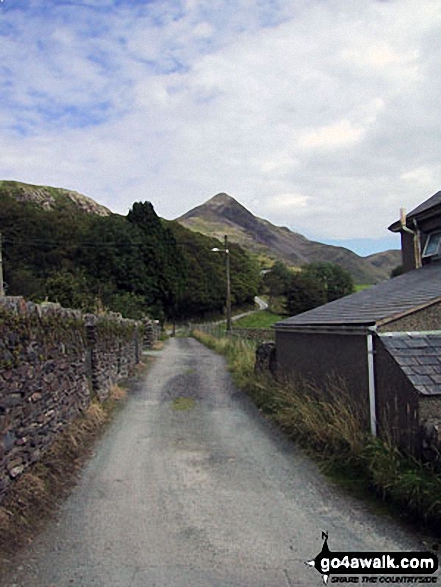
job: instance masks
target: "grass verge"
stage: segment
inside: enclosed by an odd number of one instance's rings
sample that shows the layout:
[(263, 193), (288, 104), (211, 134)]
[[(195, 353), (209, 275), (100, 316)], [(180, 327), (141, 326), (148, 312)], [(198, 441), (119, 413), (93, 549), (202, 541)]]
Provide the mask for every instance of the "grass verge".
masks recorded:
[[(105, 429), (116, 409), (123, 404), (127, 396), (127, 389), (134, 381), (127, 380), (119, 385), (113, 386), (107, 400), (103, 403), (93, 400), (86, 411), (65, 429), (44, 455), (41, 461), (34, 464), (14, 482), (13, 489), (7, 494), (0, 507), (0, 569), (9, 562), (8, 558), (19, 548), (31, 542), (57, 508), (59, 504), (71, 491), (86, 460), (90, 457), (94, 442)], [(148, 363), (140, 363), (134, 376), (136, 380), (148, 367)]]
[(241, 328), (270, 328), (274, 324), (284, 318), (284, 316), (272, 312), (268, 310), (262, 310), (241, 318), (234, 322), (234, 327)]
[[(236, 385), (249, 394), (259, 409), (280, 426), (292, 438), (303, 447), (317, 460), (324, 471), (341, 485), (353, 490), (359, 495), (368, 494), (380, 499), (394, 514), (398, 512), (402, 518), (430, 529), (439, 537), (441, 536), (441, 475), (427, 465), (405, 455), (390, 443), (367, 434), (362, 423), (363, 417), (340, 381), (331, 379), (324, 389), (319, 390), (302, 381), (283, 383), (277, 382), (272, 378), (256, 374), (254, 370), (255, 345), (247, 341), (226, 338), (216, 339), (204, 333), (194, 331), (193, 336), (212, 349), (225, 355)], [(347, 472), (351, 471), (349, 483)]]

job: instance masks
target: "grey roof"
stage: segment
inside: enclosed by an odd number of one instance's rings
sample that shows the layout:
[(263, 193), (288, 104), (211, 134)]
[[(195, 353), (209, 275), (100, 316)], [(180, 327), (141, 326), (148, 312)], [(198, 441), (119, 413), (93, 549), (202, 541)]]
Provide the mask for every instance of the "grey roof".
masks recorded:
[[(407, 220), (418, 217), (420, 215), (427, 212), (431, 209), (441, 204), (441, 190), (415, 208), (409, 213), (407, 215)], [(399, 231), (401, 227), (400, 221), (396, 221), (391, 225), (387, 228), (393, 232)]]
[(425, 212), (441, 203), (441, 191), (439, 191), (414, 209), (408, 214), (408, 217), (413, 217)]
[(340, 327), (371, 326), (381, 321), (407, 312), (430, 303), (441, 298), (441, 264), (431, 264), (419, 269), (411, 271), (367, 289), (281, 321), (274, 325), (276, 330), (295, 328)]
[(428, 395), (441, 395), (441, 333), (399, 333), (381, 335), (381, 340), (388, 351), (399, 365), (410, 381), (421, 394)]

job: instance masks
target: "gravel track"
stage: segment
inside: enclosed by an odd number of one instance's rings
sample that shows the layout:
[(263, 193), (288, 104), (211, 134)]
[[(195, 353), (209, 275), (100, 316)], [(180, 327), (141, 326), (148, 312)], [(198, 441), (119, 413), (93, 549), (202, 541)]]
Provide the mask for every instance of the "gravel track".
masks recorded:
[(322, 546), (321, 531), (328, 531), (330, 550), (393, 551), (423, 549), (418, 536), (409, 533), (391, 519), (372, 514), (364, 504), (342, 493), (320, 474), (315, 464), (264, 419), (245, 396), (234, 388), (223, 359), (194, 340), (177, 338), (169, 341), (146, 376), (145, 383), (130, 399), (97, 446), (95, 455), (83, 471), (80, 482), (62, 508), (59, 515), (20, 557), (15, 568), (0, 580), (0, 587), (92, 587), (285, 587), (322, 585), (322, 579), (317, 571), (304, 563), (318, 554)]

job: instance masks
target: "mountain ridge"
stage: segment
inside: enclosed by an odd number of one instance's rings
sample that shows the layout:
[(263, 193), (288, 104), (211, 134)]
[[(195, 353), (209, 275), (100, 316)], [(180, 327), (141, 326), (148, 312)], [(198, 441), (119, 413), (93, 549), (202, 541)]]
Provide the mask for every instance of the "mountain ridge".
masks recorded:
[[(265, 259), (280, 260), (291, 266), (297, 266), (316, 261), (327, 261), (339, 264), (350, 272), (357, 283), (374, 283), (388, 278), (392, 269), (401, 263), (400, 251), (390, 250), (363, 257), (348, 249), (313, 241), (285, 226), (279, 227), (265, 219), (257, 217), (239, 202), (224, 192), (217, 194), (202, 204), (193, 208), (175, 220), (193, 231), (222, 240), (225, 234), (234, 242)], [(80, 212), (105, 216), (113, 214), (109, 209), (89, 197), (72, 190), (28, 184), (11, 180), (2, 180), (0, 184), (0, 196), (12, 197), (18, 201), (32, 202), (46, 210), (63, 210), (72, 213)]]
[(391, 269), (400, 263), (401, 255), (399, 250), (390, 250), (363, 257), (346, 248), (322, 243), (310, 240), (304, 236), (285, 227), (278, 227), (265, 219), (255, 216), (233, 197), (221, 192), (175, 220), (187, 228), (203, 234), (221, 238), (226, 234), (235, 242), (253, 253), (284, 262), (292, 266), (300, 266), (309, 262), (327, 261), (339, 264), (350, 272), (357, 283), (374, 283), (389, 278)]
[(54, 210), (62, 207), (69, 206), (73, 211), (78, 209), (86, 213), (93, 213), (102, 216), (107, 216), (113, 213), (109, 209), (87, 196), (75, 191), (62, 188), (29, 184), (12, 180), (2, 180), (0, 183), (0, 195), (10, 196), (18, 201), (31, 202), (41, 207), (46, 210)]

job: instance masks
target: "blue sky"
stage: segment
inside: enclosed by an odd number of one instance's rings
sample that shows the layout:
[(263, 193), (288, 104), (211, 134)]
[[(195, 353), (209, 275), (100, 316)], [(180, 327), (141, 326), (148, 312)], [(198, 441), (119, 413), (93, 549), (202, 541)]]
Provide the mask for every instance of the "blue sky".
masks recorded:
[(432, 0), (421, 0), (416, 9), (414, 0), (280, 0), (183, 0), (179, 1), (103, 0), (54, 1), (44, 4), (39, 0), (3, 0), (0, 4), (0, 178), (70, 188), (88, 195), (116, 212), (125, 213), (134, 201), (151, 200), (160, 216), (173, 219), (219, 192), (227, 192), (257, 215), (319, 241), (341, 244), (364, 254), (399, 246), (398, 238), (388, 234), (386, 227), (398, 218), (401, 205), (410, 210), (441, 188), (440, 135), (441, 6)]

